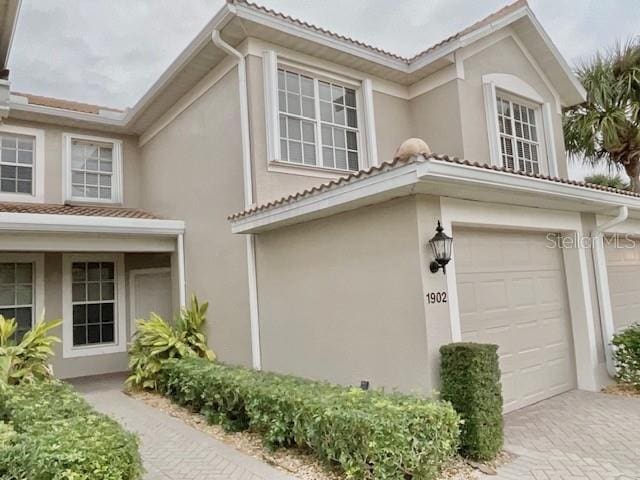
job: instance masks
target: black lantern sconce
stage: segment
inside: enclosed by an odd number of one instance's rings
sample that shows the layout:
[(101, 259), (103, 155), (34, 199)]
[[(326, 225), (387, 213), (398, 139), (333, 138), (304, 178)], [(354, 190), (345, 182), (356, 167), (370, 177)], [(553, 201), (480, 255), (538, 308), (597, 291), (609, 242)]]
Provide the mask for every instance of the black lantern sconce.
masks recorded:
[(436, 233), (428, 242), (432, 250), (435, 259), (430, 263), (429, 268), (432, 273), (436, 273), (441, 269), (445, 275), (446, 273), (446, 266), (449, 262), (451, 258), (451, 251), (453, 238), (447, 235), (442, 228), (440, 221), (437, 222)]

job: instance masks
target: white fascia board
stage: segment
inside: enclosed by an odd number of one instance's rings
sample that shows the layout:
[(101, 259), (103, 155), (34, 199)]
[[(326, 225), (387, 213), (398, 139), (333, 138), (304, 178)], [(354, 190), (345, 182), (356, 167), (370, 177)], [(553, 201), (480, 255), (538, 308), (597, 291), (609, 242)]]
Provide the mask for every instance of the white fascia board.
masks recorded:
[(420, 180), (445, 180), (461, 182), (506, 190), (534, 193), (544, 196), (551, 196), (561, 199), (588, 202), (605, 207), (616, 207), (625, 205), (636, 210), (640, 209), (640, 199), (624, 195), (542, 179), (487, 169), (435, 160), (431, 160), (420, 164), (417, 168), (417, 175)]
[(416, 164), (411, 164), (406, 166), (376, 174), (370, 177), (312, 195), (306, 198), (265, 210), (231, 222), (232, 226), (232, 233), (241, 234), (251, 233), (274, 228), (283, 224), (296, 223), (294, 219), (305, 216), (309, 216), (328, 209), (338, 210), (348, 204), (393, 190), (411, 186), (417, 183)]
[(113, 112), (103, 116), (100, 116), (104, 114), (93, 114), (69, 110), (26, 103), (19, 100), (22, 97), (12, 94), (10, 98), (9, 105), (11, 111), (20, 111), (24, 112), (65, 118), (76, 121), (94, 123), (125, 129), (127, 126), (124, 113), (118, 118)]
[(147, 91), (139, 101), (129, 110), (125, 118), (125, 123), (130, 124), (134, 121), (136, 116), (146, 108), (154, 99), (158, 92), (176, 76), (191, 59), (197, 53), (211, 41), (211, 35), (213, 31), (222, 29), (235, 15), (235, 7), (227, 3), (225, 4), (178, 56)]
[(184, 233), (185, 225), (183, 221), (177, 220), (102, 217), (90, 216), (22, 213), (0, 212), (0, 231), (63, 232), (134, 234), (174, 236)]
[(405, 61), (394, 58), (366, 47), (362, 47), (345, 40), (305, 27), (297, 25), (268, 13), (254, 10), (254, 9), (240, 5), (235, 5), (236, 15), (240, 18), (244, 19), (314, 42), (382, 65), (405, 73), (409, 73), (409, 64)]

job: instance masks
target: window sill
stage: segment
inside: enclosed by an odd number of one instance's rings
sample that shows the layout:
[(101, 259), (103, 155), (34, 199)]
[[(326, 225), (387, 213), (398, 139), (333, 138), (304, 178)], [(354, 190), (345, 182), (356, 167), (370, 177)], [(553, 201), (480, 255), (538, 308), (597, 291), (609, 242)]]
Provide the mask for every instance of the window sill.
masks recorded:
[(320, 178), (337, 180), (342, 177), (355, 173), (355, 171), (329, 168), (298, 164), (297, 164), (275, 160), (268, 162), (267, 170), (271, 172), (283, 173)]
[(64, 203), (65, 205), (76, 206), (114, 206), (119, 207), (123, 206), (122, 202), (118, 201), (107, 200), (85, 199), (87, 200), (79, 199), (67, 199)]
[(100, 345), (81, 347), (72, 347), (67, 345), (63, 352), (63, 358), (76, 358), (83, 357), (104, 355), (120, 353), (125, 353), (127, 350), (126, 345), (109, 344), (105, 345)]
[(0, 202), (30, 203), (44, 203), (44, 200), (41, 195), (34, 195), (32, 194), (20, 193), (0, 192)]

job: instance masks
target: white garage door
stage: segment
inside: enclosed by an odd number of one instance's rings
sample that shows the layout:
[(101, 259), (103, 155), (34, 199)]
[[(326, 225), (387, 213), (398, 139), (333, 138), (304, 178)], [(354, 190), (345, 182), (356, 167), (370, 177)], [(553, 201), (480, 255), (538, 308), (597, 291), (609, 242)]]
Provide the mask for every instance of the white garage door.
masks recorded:
[(609, 239), (605, 244), (606, 256), (614, 324), (616, 330), (620, 330), (634, 323), (640, 322), (640, 241), (620, 239), (617, 243), (614, 239)]
[(462, 337), (464, 341), (498, 344), (505, 411), (511, 411), (574, 388), (576, 384), (573, 347), (569, 310), (561, 249), (548, 248), (549, 242), (544, 233), (496, 231), (469, 229), (454, 229), (454, 260), (456, 269)]

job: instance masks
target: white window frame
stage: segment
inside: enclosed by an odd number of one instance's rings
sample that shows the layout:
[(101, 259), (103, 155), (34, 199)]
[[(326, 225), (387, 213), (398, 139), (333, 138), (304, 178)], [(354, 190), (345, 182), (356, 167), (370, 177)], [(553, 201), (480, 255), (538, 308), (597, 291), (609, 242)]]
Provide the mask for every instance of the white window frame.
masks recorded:
[(265, 105), (266, 138), (268, 170), (278, 172), (321, 177), (336, 176), (353, 173), (353, 170), (326, 167), (320, 164), (314, 165), (298, 164), (281, 160), (280, 141), (278, 89), (278, 69), (282, 68), (306, 76), (313, 78), (316, 89), (316, 156), (318, 163), (321, 163), (321, 155), (322, 145), (320, 125), (319, 99), (317, 89), (317, 81), (326, 81), (355, 90), (356, 96), (358, 163), (358, 171), (378, 164), (373, 101), (372, 81), (368, 78), (358, 82), (340, 75), (284, 58), (279, 58), (274, 50), (263, 51), (263, 70)]
[(9, 192), (0, 192), (0, 201), (7, 202), (44, 203), (45, 175), (45, 130), (26, 127), (10, 125), (0, 123), (0, 133), (5, 133), (35, 137), (34, 152), (32, 179), (32, 194)]
[[(63, 192), (65, 201), (74, 203), (101, 204), (121, 204), (123, 200), (122, 171), (123, 171), (122, 160), (123, 142), (119, 139), (70, 133), (63, 133)], [(113, 145), (112, 156), (113, 165), (111, 199), (106, 199), (79, 197), (72, 196), (72, 176), (71, 171), (72, 167), (71, 158), (73, 140), (111, 144)]]
[[(63, 254), (62, 290), (63, 312), (63, 333), (62, 337), (63, 351), (63, 358), (72, 358), (120, 353), (127, 351), (126, 303), (125, 269), (124, 260), (124, 254), (89, 254)], [(114, 277), (116, 284), (115, 290), (114, 323), (115, 331), (113, 344), (104, 344), (73, 346), (73, 315), (72, 292), (72, 266), (73, 262), (113, 262), (115, 267)]]
[(44, 272), (44, 253), (0, 253), (0, 263), (31, 263), (33, 266), (33, 286), (34, 290), (31, 327), (33, 328), (44, 312), (45, 287)]
[(489, 74), (482, 77), (490, 157), (492, 165), (503, 166), (500, 142), (497, 107), (497, 96), (502, 97), (533, 109), (535, 113), (539, 147), (539, 161), (540, 173), (558, 177), (558, 168), (553, 129), (552, 112), (553, 112), (551, 103), (546, 101), (535, 89), (523, 80), (513, 75), (507, 74)]

